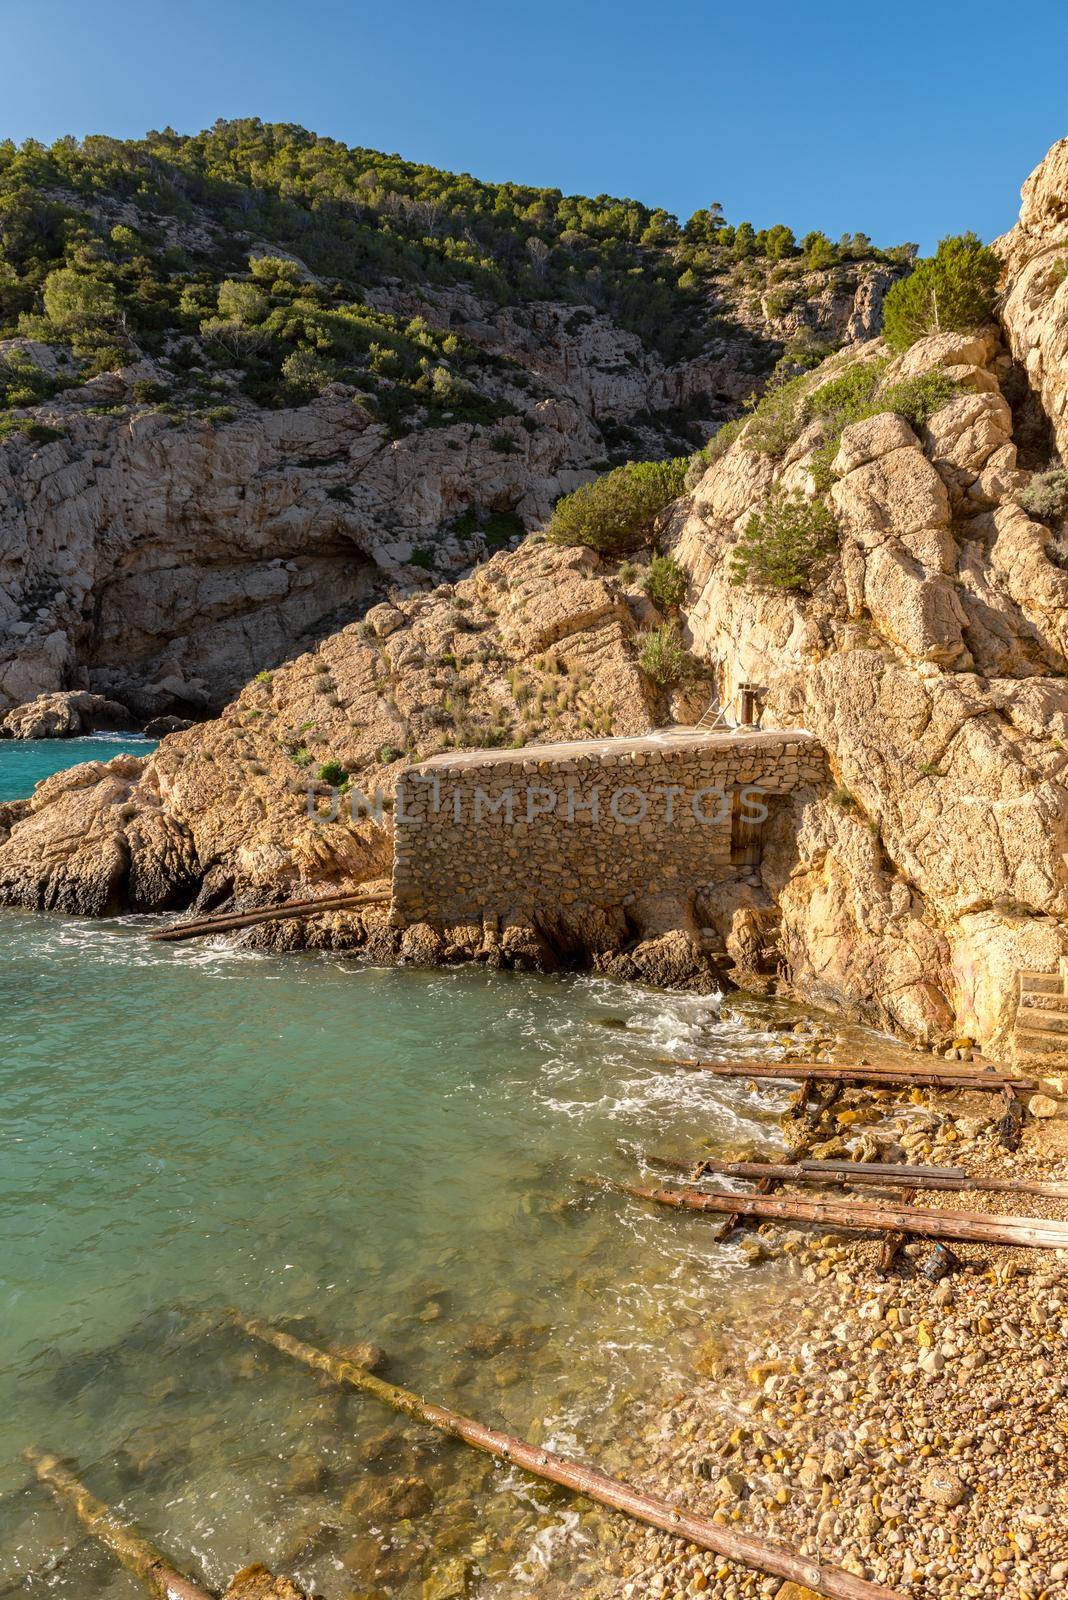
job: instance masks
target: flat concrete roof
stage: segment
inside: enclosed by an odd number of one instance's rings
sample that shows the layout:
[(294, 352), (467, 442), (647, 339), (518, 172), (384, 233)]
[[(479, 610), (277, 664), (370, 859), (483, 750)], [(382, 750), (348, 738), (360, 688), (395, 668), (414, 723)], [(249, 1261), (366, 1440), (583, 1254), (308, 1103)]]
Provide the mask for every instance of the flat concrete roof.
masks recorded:
[(666, 748), (702, 749), (727, 745), (740, 749), (757, 751), (786, 739), (815, 742), (813, 735), (803, 728), (749, 728), (700, 730), (690, 727), (673, 727), (657, 730), (645, 735), (622, 736), (500, 748), (461, 750), (443, 753), (411, 764), (412, 769), (480, 767), (496, 763), (611, 757), (624, 754), (661, 753)]

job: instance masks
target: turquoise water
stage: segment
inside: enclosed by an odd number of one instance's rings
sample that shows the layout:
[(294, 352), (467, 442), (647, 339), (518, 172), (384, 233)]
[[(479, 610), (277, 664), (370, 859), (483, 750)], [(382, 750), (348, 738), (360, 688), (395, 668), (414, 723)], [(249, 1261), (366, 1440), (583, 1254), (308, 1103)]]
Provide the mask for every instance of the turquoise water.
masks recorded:
[(106, 761), (121, 753), (148, 754), (156, 748), (156, 742), (136, 736), (116, 733), (64, 739), (0, 741), (0, 802), (20, 798), (31, 793), (36, 784), (53, 773), (76, 764), (95, 760)]
[[(502, 1597), (556, 1583), (580, 1593), (584, 1571), (599, 1568), (598, 1521), (356, 1395), (342, 1394), (219, 1321), (226, 1305), (290, 1324), (314, 1343), (374, 1340), (388, 1351), (390, 1377), (498, 1425), (619, 1469), (628, 1459), (620, 1424), (634, 1398), (686, 1380), (695, 1346), (774, 1285), (704, 1224), (585, 1188), (584, 1175), (635, 1176), (634, 1144), (671, 1150), (779, 1146), (774, 1104), (740, 1083), (718, 1082), (662, 1064), (662, 1055), (765, 1050), (778, 1009), (754, 1002), (723, 1017), (710, 999), (662, 994), (591, 979), (377, 969), (337, 957), (256, 955), (215, 943), (157, 947), (146, 940), (152, 917), (97, 923), (0, 911), (0, 1106), (5, 1137), (0, 1183), (0, 1576), (38, 1571), (57, 1600), (134, 1600), (137, 1584), (90, 1544), (42, 1489), (29, 1485), (20, 1452), (34, 1443), (72, 1456), (92, 1488), (124, 1510), (183, 1567), (221, 1588), (233, 1570), (255, 1558), (290, 1572), (331, 1600), (362, 1594), (414, 1597), (442, 1559), (470, 1562), (474, 1594)], [(368, 1496), (414, 1476), (425, 1504), (407, 1520)]]

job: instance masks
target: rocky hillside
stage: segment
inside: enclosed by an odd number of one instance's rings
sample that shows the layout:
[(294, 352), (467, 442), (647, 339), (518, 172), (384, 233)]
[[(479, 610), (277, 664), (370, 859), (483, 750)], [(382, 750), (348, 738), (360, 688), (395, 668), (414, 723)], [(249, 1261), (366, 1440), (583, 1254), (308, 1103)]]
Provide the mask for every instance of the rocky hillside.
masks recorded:
[[(721, 907), (723, 940), (744, 977), (755, 925), (796, 990), (930, 1044), (967, 1034), (996, 1056), (1008, 1053), (1019, 969), (1052, 970), (1068, 948), (1068, 483), (1059, 463), (1067, 238), (1053, 246), (1068, 207), (1063, 144), (1027, 184), (1023, 222), (1003, 243), (1002, 323), (919, 339), (899, 355), (871, 339), (771, 392), (661, 521), (657, 535), (689, 580), (678, 616), (695, 662), (692, 710), (707, 702), (710, 676), (728, 702), (742, 683), (763, 686), (766, 725), (805, 725), (826, 748), (833, 781), (795, 794), (773, 820), (757, 887), (744, 907)], [(389, 869), (390, 821), (332, 813), (331, 788), (387, 788), (402, 759), (456, 746), (516, 745), (577, 734), (639, 731), (689, 708), (667, 703), (641, 667), (640, 630), (660, 620), (640, 588), (641, 567), (533, 538), (459, 582), (379, 606), (274, 673), (261, 673), (215, 721), (165, 740), (156, 757), (74, 768), (0, 814), (0, 898), (9, 903), (90, 912), (272, 901), (309, 885), (366, 883)], [(487, 950), (485, 929), (396, 930), (375, 910), (326, 918), (311, 937), (385, 957), (449, 958)], [(538, 930), (511, 929), (507, 959), (537, 962), (573, 952), (547, 952)], [(592, 929), (588, 954), (611, 968), (613, 953)], [(307, 817), (308, 777), (329, 820)]]
[[(515, 553), (500, 553), (457, 585), (383, 604), (275, 672), (261, 672), (219, 718), (165, 739), (154, 757), (84, 764), (45, 781), (30, 800), (0, 808), (0, 897), (4, 901), (97, 916), (126, 909), (157, 910), (191, 901), (210, 909), (236, 899), (267, 903), (307, 885), (361, 882), (390, 870), (392, 781), (406, 759), (458, 746), (517, 745), (540, 739), (641, 731), (668, 714), (637, 664), (634, 641), (648, 601), (604, 570), (594, 553), (528, 543)], [(373, 803), (379, 788), (385, 793), (384, 814), (377, 820), (351, 805), (354, 790)], [(309, 817), (309, 787), (328, 821)]]
[(217, 711), (251, 675), (311, 646), (396, 586), (407, 593), (460, 572), (544, 521), (555, 498), (619, 459), (689, 453), (783, 362), (794, 371), (877, 329), (882, 297), (908, 253), (879, 253), (860, 235), (841, 241), (727, 224), (712, 209), (686, 223), (635, 203), (476, 181), (318, 138), (297, 127), (228, 123), (189, 140), (167, 132), (134, 142), (100, 139), (0, 148), (0, 711), (56, 689), (89, 689), (127, 704), (137, 716)]

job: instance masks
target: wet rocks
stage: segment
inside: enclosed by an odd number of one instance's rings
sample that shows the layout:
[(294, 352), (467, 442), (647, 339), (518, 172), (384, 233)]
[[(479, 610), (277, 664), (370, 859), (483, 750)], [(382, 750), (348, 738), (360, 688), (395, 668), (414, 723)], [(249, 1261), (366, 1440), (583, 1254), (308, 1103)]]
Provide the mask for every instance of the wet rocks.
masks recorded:
[(357, 1480), (343, 1497), (342, 1506), (346, 1513), (358, 1516), (372, 1524), (387, 1524), (416, 1519), (426, 1515), (432, 1508), (434, 1501), (433, 1491), (423, 1479), (413, 1476), (394, 1475), (383, 1478), (364, 1477)]

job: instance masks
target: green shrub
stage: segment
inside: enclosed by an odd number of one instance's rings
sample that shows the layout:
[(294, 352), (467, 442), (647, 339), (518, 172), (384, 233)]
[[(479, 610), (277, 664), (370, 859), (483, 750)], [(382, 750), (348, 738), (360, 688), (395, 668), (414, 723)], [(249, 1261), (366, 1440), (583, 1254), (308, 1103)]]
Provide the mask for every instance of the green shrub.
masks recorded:
[(59, 384), (34, 362), (17, 350), (4, 357), (0, 357), (0, 406), (33, 406), (55, 394)]
[(387, 743), (380, 747), (379, 756), (381, 762), (385, 765), (391, 764), (403, 758), (404, 751), (393, 745)]
[(943, 369), (935, 368), (918, 376), (910, 377), (888, 386), (877, 394), (875, 402), (865, 414), (876, 414), (880, 411), (896, 412), (915, 427), (921, 427), (939, 410), (961, 392), (960, 388)]
[(751, 517), (731, 557), (731, 582), (736, 585), (807, 592), (817, 580), (837, 541), (837, 527), (831, 512), (820, 499), (808, 501), (799, 496), (778, 490), (768, 500), (761, 511)]
[(876, 391), (886, 362), (854, 362), (837, 376), (820, 386), (804, 399), (802, 409), (805, 421), (816, 417), (828, 419), (840, 428), (864, 415)]
[(746, 444), (759, 452), (771, 455), (781, 455), (798, 437), (804, 422), (803, 406), (809, 382), (807, 375), (801, 375), (768, 390), (753, 406), (746, 437)]
[(319, 767), (317, 775), (318, 779), (329, 784), (333, 787), (338, 788), (347, 781), (348, 774), (344, 766), (338, 760), (331, 760), (324, 763)]
[(45, 314), (53, 329), (62, 336), (74, 337), (112, 327), (119, 316), (119, 300), (113, 287), (97, 278), (72, 269), (62, 268), (49, 273), (44, 283), (43, 298)]
[(169, 397), (171, 390), (166, 384), (152, 379), (141, 379), (134, 382), (131, 391), (134, 400), (140, 403), (149, 403), (163, 401)]
[(19, 418), (8, 417), (0, 419), (0, 440), (19, 435), (34, 443), (47, 443), (64, 437), (64, 430), (51, 427), (28, 418)]
[(1068, 514), (1068, 470), (1054, 469), (1033, 477), (1028, 485), (1016, 494), (1017, 503), (1028, 513), (1043, 522), (1055, 521)]
[(266, 296), (255, 284), (237, 280), (224, 280), (219, 286), (217, 300), (219, 314), (224, 320), (238, 323), (245, 326), (254, 325), (262, 321), (269, 310), (269, 302)]
[(687, 658), (678, 630), (674, 624), (666, 623), (642, 633), (640, 640), (639, 662), (642, 669), (651, 680), (663, 689), (680, 681), (686, 670)]
[(997, 256), (972, 233), (944, 238), (940, 243), (935, 256), (918, 261), (912, 273), (892, 286), (884, 303), (884, 337), (893, 350), (905, 350), (923, 336), (938, 332), (967, 330), (992, 320), (1001, 265)]
[(551, 542), (562, 545), (581, 544), (609, 554), (622, 554), (648, 544), (655, 516), (684, 490), (688, 458), (682, 457), (667, 461), (629, 462), (557, 501), (546, 533)]
[(662, 609), (674, 608), (681, 604), (686, 592), (688, 579), (686, 574), (671, 555), (655, 555), (642, 581), (642, 588), (655, 605)]

